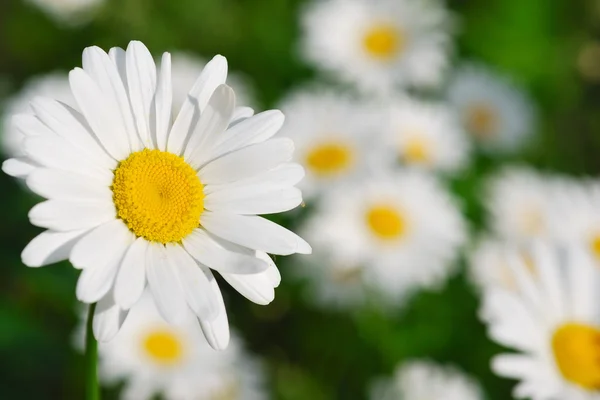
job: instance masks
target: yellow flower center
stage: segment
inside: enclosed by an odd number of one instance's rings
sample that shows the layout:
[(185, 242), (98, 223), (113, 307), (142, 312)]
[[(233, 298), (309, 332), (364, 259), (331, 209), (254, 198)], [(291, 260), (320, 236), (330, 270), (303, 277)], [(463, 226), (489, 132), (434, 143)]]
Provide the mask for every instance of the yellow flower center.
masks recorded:
[(591, 241), (590, 246), (592, 253), (595, 257), (600, 259), (600, 233), (594, 236)]
[(306, 163), (309, 169), (317, 175), (326, 176), (330, 176), (338, 174), (348, 169), (353, 164), (353, 156), (351, 148), (345, 144), (339, 143), (325, 143), (314, 147), (306, 156)]
[(154, 361), (160, 364), (172, 364), (180, 360), (182, 356), (182, 344), (179, 338), (172, 332), (166, 329), (153, 331), (144, 338), (143, 344), (143, 348), (146, 354)]
[(166, 152), (145, 149), (131, 154), (127, 159), (121, 162), (115, 172), (112, 187), (114, 201), (118, 217), (124, 221), (133, 233), (150, 241), (163, 243), (178, 242), (193, 231), (199, 224), (199, 219), (203, 209), (203, 187), (193, 168), (186, 163), (182, 157)]
[(426, 164), (430, 163), (431, 159), (431, 147), (427, 140), (423, 138), (419, 137), (411, 137), (405, 144), (403, 155), (404, 160), (409, 164)]
[(396, 208), (386, 205), (377, 205), (368, 209), (366, 216), (367, 224), (373, 234), (377, 237), (384, 240), (392, 240), (401, 238), (406, 231), (406, 222), (404, 217)]
[(466, 119), (467, 129), (476, 137), (480, 139), (487, 139), (495, 134), (497, 123), (498, 123), (496, 115), (492, 108), (484, 104), (475, 104), (468, 110)]
[(395, 26), (388, 24), (378, 24), (368, 29), (364, 37), (363, 42), (364, 48), (368, 54), (374, 58), (381, 60), (390, 60), (400, 53), (405, 46), (405, 38), (402, 32)]
[(600, 389), (600, 332), (597, 328), (583, 324), (573, 323), (568, 323), (558, 328), (554, 334), (552, 340), (552, 346), (556, 363), (564, 378), (573, 383), (589, 390), (596, 389)]

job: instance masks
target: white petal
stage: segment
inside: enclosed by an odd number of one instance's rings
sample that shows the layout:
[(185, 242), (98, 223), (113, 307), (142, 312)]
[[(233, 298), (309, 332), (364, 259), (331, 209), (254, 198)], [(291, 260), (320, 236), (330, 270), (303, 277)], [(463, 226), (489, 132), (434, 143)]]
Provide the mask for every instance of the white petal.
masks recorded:
[(285, 188), (277, 188), (271, 191), (265, 192), (257, 192), (247, 187), (245, 187), (240, 190), (234, 192), (233, 190), (226, 191), (224, 190), (209, 194), (205, 197), (204, 204), (206, 209), (213, 211), (220, 211), (232, 213), (249, 215), (278, 213), (290, 210), (298, 206), (302, 203), (302, 195), (299, 189), (293, 187)]
[(234, 111), (233, 115), (231, 119), (230, 126), (233, 126), (238, 123), (244, 120), (253, 116), (254, 115), (254, 111), (252, 108), (243, 106), (239, 107), (238, 105)]
[(33, 171), (38, 167), (26, 158), (13, 158), (4, 161), (2, 165), (2, 171), (8, 175), (12, 176), (16, 178), (25, 178)]
[(98, 86), (89, 76), (86, 72), (79, 68), (76, 68), (69, 73), (69, 78), (72, 91), (79, 108), (106, 151), (117, 160), (123, 160), (130, 154), (131, 150), (127, 133), (121, 121), (118, 105), (111, 103)]
[(21, 257), (24, 264), (30, 267), (39, 267), (51, 264), (68, 259), (72, 249), (79, 239), (88, 230), (78, 230), (66, 232), (45, 231), (40, 234), (30, 241), (23, 251)]
[(116, 303), (123, 309), (130, 309), (140, 298), (144, 290), (146, 283), (146, 257), (148, 246), (148, 242), (143, 238), (139, 237), (135, 241), (128, 249), (124, 257), (118, 274), (115, 283), (114, 295)]
[(184, 249), (181, 245), (167, 244), (166, 246), (168, 258), (172, 268), (178, 273), (185, 297), (188, 305), (200, 319), (204, 319), (213, 320), (219, 315), (219, 302), (210, 289), (210, 283), (208, 278), (204, 271)]
[(262, 143), (251, 145), (231, 153), (225, 155), (210, 162), (200, 170), (198, 174), (203, 184), (217, 184), (238, 181), (272, 169), (282, 164), (291, 160), (294, 150), (294, 144), (290, 139), (284, 138), (277, 138)]
[(109, 56), (116, 67), (122, 82), (127, 93), (128, 91), (128, 86), (126, 64), (126, 54), (125, 50), (119, 47), (114, 47), (109, 50)]
[(47, 135), (51, 136), (56, 135), (50, 128), (42, 123), (35, 115), (29, 114), (18, 114), (11, 118), (11, 123), (14, 128), (20, 132), (26, 137), (33, 136)]
[(219, 241), (212, 237), (205, 231), (201, 229), (196, 229), (182, 241), (184, 247), (189, 253), (193, 257), (199, 262), (213, 269), (223, 272), (242, 274), (252, 274), (264, 271), (269, 266), (264, 261), (253, 256), (225, 248)]
[(228, 283), (241, 294), (248, 299), (256, 304), (265, 305), (273, 301), (275, 296), (274, 287), (269, 276), (266, 272), (262, 272), (262, 273), (250, 275), (241, 275), (222, 273), (221, 274)]
[(30, 221), (33, 225), (59, 231), (66, 231), (89, 228), (97, 226), (115, 219), (116, 213), (114, 206), (111, 202), (103, 201), (88, 201), (84, 202), (78, 201), (49, 200), (38, 204), (31, 209), (29, 213), (29, 217)]
[(193, 130), (188, 143), (184, 152), (184, 157), (192, 167), (196, 169), (208, 160), (212, 151), (214, 144), (227, 128), (235, 106), (235, 96), (233, 91), (228, 85), (220, 85), (214, 92), (202, 113), (198, 122)]
[(216, 88), (220, 85), (225, 83), (227, 75), (227, 61), (224, 57), (217, 55), (205, 66), (198, 79), (188, 94), (176, 119), (169, 135), (167, 150), (172, 153), (177, 154), (181, 154), (191, 132), (192, 127), (198, 119)]
[(166, 151), (168, 135), (171, 124), (172, 102), (172, 83), (171, 60), (171, 55), (168, 53), (164, 53), (162, 57), (160, 73), (158, 81), (155, 101), (156, 111), (156, 147), (162, 151)]
[(206, 195), (222, 190), (227, 191), (231, 191), (236, 193), (241, 190), (253, 190), (257, 193), (266, 192), (279, 188), (284, 188), (292, 186), (300, 182), (305, 175), (305, 170), (301, 165), (293, 163), (284, 163), (275, 168), (242, 180), (231, 183), (227, 183), (216, 185), (210, 185), (206, 187), (204, 191)]
[(121, 309), (118, 305), (115, 304), (111, 291), (97, 303), (94, 315), (92, 326), (94, 337), (100, 342), (107, 342), (114, 338), (119, 331), (129, 312)]
[(111, 181), (110, 179), (99, 180), (99, 179), (78, 174), (74, 172), (63, 171), (44, 168), (39, 168), (30, 174), (26, 181), (29, 188), (35, 193), (43, 197), (50, 199), (75, 200), (85, 200), (112, 201), (112, 193), (110, 189)]
[(283, 114), (278, 110), (270, 110), (258, 114), (252, 117), (245, 119), (229, 129), (225, 132), (214, 151), (214, 157), (237, 150), (249, 145), (262, 142), (270, 138), (277, 133), (283, 124), (285, 119)]
[(273, 254), (286, 255), (295, 253), (310, 254), (312, 251), (310, 245), (297, 235), (281, 226), (261, 217), (255, 216), (243, 216), (225, 213), (205, 211), (201, 216), (201, 225), (210, 232), (224, 239), (248, 248), (262, 251)]
[(152, 148), (153, 144), (152, 140), (154, 128), (150, 123), (154, 114), (153, 105), (154, 97), (156, 89), (156, 66), (153, 58), (149, 51), (144, 44), (138, 41), (131, 41), (128, 46), (126, 52), (126, 66), (129, 96), (131, 105), (139, 136), (143, 144), (146, 148)]
[(211, 290), (217, 299), (218, 300), (220, 312), (216, 319), (212, 320), (199, 320), (200, 325), (209, 344), (216, 350), (224, 350), (228, 346), (230, 338), (230, 334), (226, 310), (221, 292), (216, 280), (213, 276), (210, 280), (210, 284)]
[(281, 275), (275, 263), (267, 253), (259, 251), (256, 251), (256, 256), (261, 259), (268, 263), (269, 266), (267, 270), (265, 271), (267, 276), (269, 277), (271, 283), (275, 288), (279, 286), (281, 282)]
[(157, 307), (162, 317), (169, 323), (178, 324), (183, 322), (188, 311), (188, 307), (182, 291), (183, 290), (176, 272), (170, 264), (166, 250), (162, 244), (150, 243), (148, 249), (146, 274), (147, 274), (148, 283)]

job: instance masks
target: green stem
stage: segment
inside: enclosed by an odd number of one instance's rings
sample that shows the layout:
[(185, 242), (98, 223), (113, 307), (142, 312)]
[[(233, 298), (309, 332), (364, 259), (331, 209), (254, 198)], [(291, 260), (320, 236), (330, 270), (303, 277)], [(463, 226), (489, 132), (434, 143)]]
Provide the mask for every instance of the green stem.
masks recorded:
[(85, 366), (86, 370), (85, 375), (86, 393), (85, 400), (100, 400), (100, 394), (98, 382), (97, 365), (97, 342), (94, 336), (92, 327), (93, 325), (93, 321), (96, 304), (94, 303), (89, 306), (86, 328), (86, 339)]

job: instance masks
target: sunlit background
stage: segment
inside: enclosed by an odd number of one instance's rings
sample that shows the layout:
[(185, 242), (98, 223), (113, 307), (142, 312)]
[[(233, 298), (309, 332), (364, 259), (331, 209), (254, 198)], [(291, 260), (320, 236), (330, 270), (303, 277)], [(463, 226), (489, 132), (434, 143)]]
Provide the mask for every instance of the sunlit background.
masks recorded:
[[(182, 101), (206, 62), (218, 53), (227, 57), (238, 104), (257, 110), (282, 109), (288, 118), (280, 134), (295, 139), (297, 160), (306, 166), (303, 207), (272, 218), (299, 233), (315, 248), (312, 256), (275, 257), (283, 278), (273, 302), (265, 307), (253, 304), (220, 280), (236, 341), (233, 351), (223, 356), (203, 347), (197, 369), (187, 370), (182, 379), (196, 382), (194, 397), (179, 397), (135, 380), (146, 371), (139, 364), (157, 362), (164, 377), (185, 349), (163, 338), (158, 350), (145, 341), (148, 358), (134, 363), (125, 351), (140, 345), (132, 332), (104, 352), (103, 398), (234, 399), (393, 399), (388, 381), (398, 370), (397, 386), (402, 400), (421, 400), (422, 381), (461, 386), (448, 400), (511, 399), (516, 382), (491, 371), (491, 359), (509, 347), (523, 349), (500, 334), (492, 342), (485, 327), (507, 316), (497, 310), (498, 298), (484, 302), (485, 292), (500, 287), (516, 290), (511, 270), (505, 266), (507, 253), (516, 253), (531, 270), (530, 244), (534, 238), (562, 245), (577, 243), (590, 258), (600, 257), (600, 139), (600, 0), (405, 0), (401, 1), (309, 0), (6, 0), (0, 1), (0, 129), (3, 159), (20, 155), (20, 135), (9, 122), (12, 114), (27, 112), (29, 101), (40, 94), (73, 104), (67, 85), (67, 72), (81, 63), (81, 53), (86, 46), (125, 47), (132, 39), (142, 40), (157, 58), (165, 51), (172, 52), (174, 94)], [(38, 269), (24, 267), (19, 256), (23, 248), (41, 229), (31, 226), (26, 213), (41, 200), (26, 189), (23, 181), (1, 173), (0, 386), (3, 399), (83, 399), (82, 305), (77, 303), (74, 289), (79, 272), (66, 262)], [(587, 387), (580, 379), (556, 375), (568, 384)], [(444, 378), (431, 378), (439, 367)]]

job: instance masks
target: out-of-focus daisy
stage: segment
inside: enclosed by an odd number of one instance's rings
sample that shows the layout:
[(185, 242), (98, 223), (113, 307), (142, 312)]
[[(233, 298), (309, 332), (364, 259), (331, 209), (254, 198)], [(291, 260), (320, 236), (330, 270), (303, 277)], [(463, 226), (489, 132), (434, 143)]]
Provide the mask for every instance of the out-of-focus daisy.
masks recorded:
[(228, 127), (234, 114), (235, 98), (233, 91), (225, 84), (227, 65), (225, 58), (217, 56), (205, 67), (173, 122), (170, 55), (166, 52), (158, 72), (150, 53), (141, 42), (131, 42), (126, 51), (114, 47), (108, 54), (96, 47), (87, 48), (83, 55), (83, 69), (77, 68), (70, 72), (70, 84), (80, 112), (54, 100), (39, 97), (31, 104), (36, 115), (26, 114), (13, 118), (16, 126), (26, 137), (23, 143), (26, 158), (5, 160), (2, 170), (15, 176), (31, 170), (26, 181), (30, 189), (49, 200), (35, 206), (29, 213), (31, 223), (47, 229), (28, 244), (21, 256), (27, 266), (38, 267), (68, 258), (75, 267), (82, 270), (76, 292), (78, 299), (86, 303), (99, 302), (93, 329), (98, 338), (106, 340), (118, 330), (122, 311), (131, 308), (141, 296), (147, 282), (163, 317), (170, 322), (182, 322), (189, 308), (196, 314), (211, 345), (224, 348), (229, 339), (225, 309), (219, 288), (210, 268), (214, 269), (242, 294), (257, 303), (266, 304), (272, 301), (280, 278), (277, 269), (266, 253), (280, 254), (309, 253), (311, 247), (294, 233), (257, 215), (276, 213), (293, 208), (302, 202), (301, 192), (292, 186), (303, 177), (303, 167), (290, 163), (294, 147), (291, 140), (284, 138), (270, 139), (284, 122), (280, 111), (267, 111)]
[(245, 354), (237, 337), (233, 336), (229, 348), (219, 353), (211, 348), (201, 333), (198, 323), (193, 319), (182, 325), (175, 326), (163, 321), (153, 302), (152, 297), (147, 291), (132, 309), (120, 332), (111, 341), (99, 343), (99, 369), (101, 382), (109, 384), (126, 381), (120, 398), (128, 400), (149, 400), (158, 395), (167, 400), (187, 399), (206, 400), (226, 399), (235, 400), (257, 400), (267, 398), (263, 386), (263, 371), (260, 364)]
[[(172, 63), (171, 67), (172, 73), (173, 99), (173, 110), (179, 111), (184, 103), (190, 89), (193, 86), (206, 64), (205, 60), (189, 53), (181, 52), (177, 52), (172, 54)], [(236, 102), (252, 108), (256, 102), (255, 102), (252, 88), (246, 77), (235, 73), (228, 73), (227, 80), (227, 84), (232, 87), (236, 95)]]
[(372, 289), (394, 304), (404, 297), (409, 289), (423, 287), (429, 288), (439, 286), (451, 274), (459, 247), (463, 244), (466, 234), (465, 225), (459, 210), (451, 197), (434, 177), (415, 171), (411, 171), (370, 178), (333, 191), (325, 198), (304, 231), (315, 247), (318, 257), (326, 257), (333, 266), (342, 265), (354, 272)]
[(67, 75), (57, 72), (31, 79), (21, 91), (11, 98), (3, 105), (2, 126), (2, 147), (3, 153), (10, 157), (18, 157), (23, 156), (22, 142), (24, 138), (24, 134), (13, 125), (12, 117), (19, 114), (28, 113), (33, 115), (33, 111), (30, 106), (30, 102), (37, 96), (42, 96), (51, 97), (63, 103), (73, 107), (76, 103), (71, 91)]
[(421, 400), (425, 399), (446, 400), (482, 400), (484, 397), (479, 386), (474, 380), (453, 368), (440, 366), (428, 361), (411, 361), (398, 367), (391, 378), (381, 380), (373, 385), (370, 395), (371, 400)]
[(466, 130), (483, 149), (491, 153), (499, 153), (513, 151), (521, 147), (535, 131), (536, 125), (536, 111), (532, 101), (523, 90), (517, 87), (506, 78), (502, 77), (482, 66), (476, 65), (466, 65), (459, 69), (449, 87), (449, 99), (459, 115)]
[(451, 173), (456, 171), (465, 166), (468, 160), (469, 152), (469, 143), (459, 122), (451, 111), (442, 105), (423, 103), (412, 100), (404, 100), (393, 103), (390, 107), (389, 122), (385, 134), (390, 147), (395, 150), (394, 155), (405, 165)]
[(43, 11), (58, 22), (65, 23), (72, 25), (76, 25), (82, 23), (87, 22), (94, 10), (104, 3), (105, 0), (26, 0)]
[(342, 94), (319, 89), (297, 91), (289, 96), (280, 106), (287, 118), (280, 134), (293, 139), (296, 146), (295, 159), (306, 168), (306, 176), (301, 185), (305, 197), (312, 197), (321, 191), (364, 174), (369, 168), (374, 156), (382, 154), (376, 151), (378, 143), (373, 138), (382, 125), (376, 121), (370, 105), (350, 98)]
[(501, 288), (493, 288), (486, 292), (487, 303), (493, 311), (493, 318), (488, 321), (488, 332), (492, 339), (504, 346), (515, 349), (516, 353), (499, 355), (493, 359), (492, 368), (499, 375), (520, 381), (514, 392), (515, 397), (539, 400), (570, 399), (579, 400), (600, 398), (597, 389), (600, 385), (600, 309), (597, 295), (600, 282), (600, 272), (586, 252), (577, 247), (570, 247), (561, 252), (537, 242), (532, 253), (538, 274), (535, 278), (528, 271), (528, 267), (516, 257), (512, 258), (511, 266), (515, 274), (518, 291), (508, 291)]
[(303, 53), (305, 58), (317, 66), (346, 81), (355, 83), (360, 89), (385, 95), (393, 92), (394, 88), (410, 85), (434, 85), (439, 83), (449, 62), (449, 54), (452, 49), (451, 33), (452, 27), (451, 18), (441, 2), (417, 0), (323, 0), (310, 3), (302, 17), (302, 23), (304, 31)]

